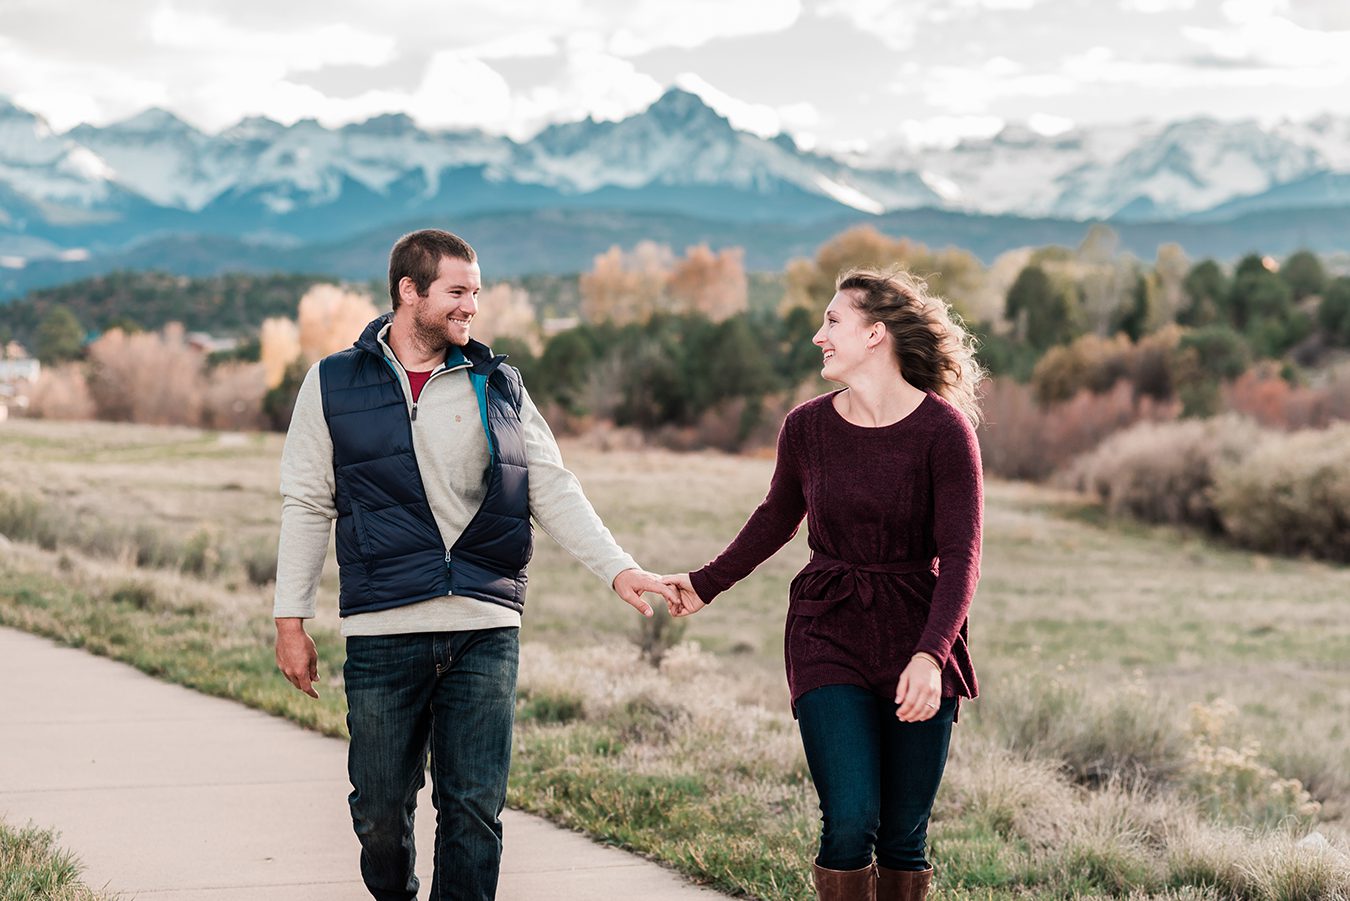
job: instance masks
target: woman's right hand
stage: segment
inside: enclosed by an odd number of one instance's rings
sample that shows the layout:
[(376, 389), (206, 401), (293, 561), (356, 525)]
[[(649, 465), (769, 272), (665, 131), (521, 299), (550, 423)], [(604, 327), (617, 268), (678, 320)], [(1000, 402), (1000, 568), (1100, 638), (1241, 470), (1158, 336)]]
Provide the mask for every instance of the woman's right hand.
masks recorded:
[(668, 611), (671, 616), (678, 617), (692, 614), (703, 608), (706, 604), (695, 591), (688, 573), (682, 573), (662, 576), (662, 581), (676, 589), (678, 596), (678, 602), (668, 602)]

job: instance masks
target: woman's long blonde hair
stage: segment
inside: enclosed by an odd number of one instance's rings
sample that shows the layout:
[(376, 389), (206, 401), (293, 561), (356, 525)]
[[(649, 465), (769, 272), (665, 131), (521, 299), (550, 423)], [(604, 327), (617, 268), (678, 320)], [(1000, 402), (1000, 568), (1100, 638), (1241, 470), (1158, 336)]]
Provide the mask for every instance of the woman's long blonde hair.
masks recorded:
[(869, 325), (878, 321), (886, 326), (903, 378), (917, 388), (934, 391), (966, 415), (975, 427), (981, 422), (978, 388), (986, 374), (975, 358), (976, 339), (965, 327), (960, 315), (941, 297), (929, 294), (924, 280), (901, 268), (882, 270), (861, 267), (844, 270), (836, 280), (836, 292), (848, 292)]

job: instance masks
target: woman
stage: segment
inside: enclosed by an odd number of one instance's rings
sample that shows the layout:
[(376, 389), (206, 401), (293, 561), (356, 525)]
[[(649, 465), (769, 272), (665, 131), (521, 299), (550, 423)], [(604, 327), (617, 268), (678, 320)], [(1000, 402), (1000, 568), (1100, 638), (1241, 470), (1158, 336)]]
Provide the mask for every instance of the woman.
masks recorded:
[(777, 464), (767, 496), (725, 551), (700, 571), (666, 578), (681, 591), (673, 615), (694, 614), (787, 543), (806, 515), (813, 557), (791, 583), (785, 638), (787, 678), (808, 764), (820, 798), (823, 825), (814, 878), (819, 899), (923, 899), (934, 873), (925, 856), (926, 827), (942, 773), (959, 698), (975, 698), (978, 689), (967, 647), (967, 614), (978, 578), (982, 522), (981, 464), (974, 429), (979, 420), (976, 389), (983, 374), (974, 359), (972, 341), (946, 303), (906, 273), (855, 269), (842, 274), (814, 342), (823, 352), (822, 376), (847, 387), (809, 401), (790, 412), (779, 434)]

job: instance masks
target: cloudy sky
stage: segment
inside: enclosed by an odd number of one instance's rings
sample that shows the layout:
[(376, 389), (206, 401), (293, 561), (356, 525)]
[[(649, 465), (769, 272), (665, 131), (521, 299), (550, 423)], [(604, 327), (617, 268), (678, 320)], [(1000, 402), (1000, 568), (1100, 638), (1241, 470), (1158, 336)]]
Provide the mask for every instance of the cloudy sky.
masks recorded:
[(309, 116), (331, 126), (391, 111), (405, 111), (425, 127), (476, 127), (525, 139), (549, 121), (622, 117), (644, 108), (672, 84), (692, 89), (740, 127), (770, 136), (782, 129), (821, 149), (877, 149), (899, 140), (934, 142), (996, 131), (1004, 122), (1025, 121), (1048, 133), (1078, 123), (1175, 118), (1203, 113), (1224, 118), (1306, 118), (1325, 111), (1350, 115), (1350, 0), (592, 0), (0, 0), (0, 94), (46, 117), (58, 131), (82, 122), (108, 123), (152, 106), (165, 107), (203, 129), (217, 130), (256, 113), (288, 123)]

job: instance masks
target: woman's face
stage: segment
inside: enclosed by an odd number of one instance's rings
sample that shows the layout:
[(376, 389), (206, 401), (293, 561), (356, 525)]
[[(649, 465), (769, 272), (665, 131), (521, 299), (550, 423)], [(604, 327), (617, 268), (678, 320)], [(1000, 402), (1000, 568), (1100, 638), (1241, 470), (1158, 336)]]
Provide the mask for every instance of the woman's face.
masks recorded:
[(840, 292), (835, 295), (824, 312), (822, 325), (812, 340), (823, 352), (822, 377), (828, 380), (847, 383), (847, 377), (869, 358), (869, 348), (877, 346), (884, 338), (884, 325), (877, 323), (867, 323), (849, 294)]

